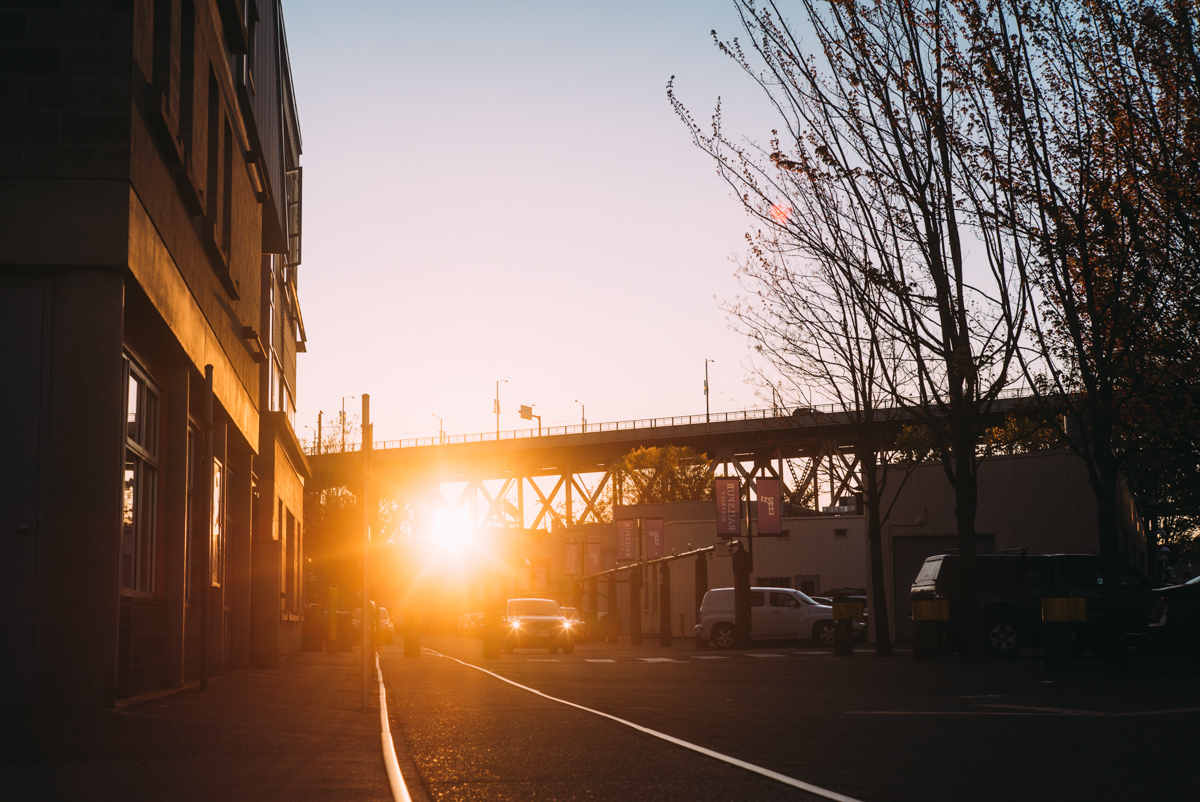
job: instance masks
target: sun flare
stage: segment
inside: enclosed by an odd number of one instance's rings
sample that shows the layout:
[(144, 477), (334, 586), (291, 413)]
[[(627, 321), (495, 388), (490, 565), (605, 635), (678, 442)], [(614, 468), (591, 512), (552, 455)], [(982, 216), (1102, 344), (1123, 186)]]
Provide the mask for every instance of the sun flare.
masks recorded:
[(466, 554), (474, 544), (474, 529), (469, 515), (464, 511), (456, 511), (445, 509), (439, 509), (434, 512), (432, 526), (429, 535), (431, 543), (438, 552), (454, 556)]

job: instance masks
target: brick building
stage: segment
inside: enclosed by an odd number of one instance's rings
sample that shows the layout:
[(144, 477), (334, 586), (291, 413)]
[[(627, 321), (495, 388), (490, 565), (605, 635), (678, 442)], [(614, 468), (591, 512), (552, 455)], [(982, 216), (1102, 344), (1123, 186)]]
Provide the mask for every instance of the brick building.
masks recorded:
[(300, 135), (279, 0), (113, 0), (56, 5), (18, 0), (0, 9), (0, 342), (0, 414), (4, 459), (0, 477), (0, 704), (112, 704), (115, 698), (248, 666), (273, 667), (282, 655), (299, 649), (303, 602), (301, 495), (308, 468), (294, 431), (297, 351), (304, 351), (305, 334), (297, 296), (301, 206)]

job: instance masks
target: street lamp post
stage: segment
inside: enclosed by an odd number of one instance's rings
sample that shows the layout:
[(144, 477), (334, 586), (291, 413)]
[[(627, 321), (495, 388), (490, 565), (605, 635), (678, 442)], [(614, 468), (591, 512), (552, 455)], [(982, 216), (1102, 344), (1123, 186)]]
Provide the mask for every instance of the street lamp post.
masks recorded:
[(706, 407), (706, 424), (710, 422), (709, 385), (708, 366), (710, 362), (715, 364), (715, 360), (705, 358), (705, 369), (704, 392)]
[(575, 403), (579, 403), (581, 407), (581, 416), (582, 430), (586, 433), (587, 422), (586, 419), (586, 408), (584, 404), (577, 399), (575, 399)]
[(445, 444), (445, 433), (444, 429), (443, 418), (435, 413), (431, 413), (431, 416), (438, 418), (439, 422), (439, 444)]
[(500, 425), (499, 420), (500, 412), (499, 389), (499, 383), (508, 383), (508, 380), (496, 380), (496, 392), (494, 404), (494, 412), (496, 416), (496, 437), (499, 441), (500, 431)]
[(345, 412), (345, 401), (347, 398), (352, 399), (357, 396), (342, 396), (341, 417), (341, 451), (345, 452), (346, 417)]

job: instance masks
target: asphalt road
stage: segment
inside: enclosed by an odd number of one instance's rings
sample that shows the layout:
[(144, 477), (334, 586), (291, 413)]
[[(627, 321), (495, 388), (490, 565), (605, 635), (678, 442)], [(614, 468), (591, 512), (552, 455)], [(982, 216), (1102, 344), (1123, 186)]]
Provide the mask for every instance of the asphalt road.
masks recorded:
[(425, 635), (423, 657), (403, 658), (398, 647), (386, 647), (383, 660), (394, 737), (405, 777), (416, 799), (807, 800), (824, 798), (655, 737), (618, 722), (541, 696), (449, 658), (478, 666), (528, 688), (589, 708), (827, 791), (860, 800), (1124, 800), (1193, 798), (1196, 794), (1194, 747), (1200, 716), (1200, 669), (1194, 661), (1136, 660), (1131, 668), (1115, 672), (1085, 658), (1071, 674), (1048, 674), (1036, 652), (1010, 661), (952, 659), (916, 664), (908, 653), (881, 660), (863, 650), (848, 660), (802, 644), (734, 652), (696, 651), (687, 640), (673, 646), (582, 643), (571, 656), (526, 650), (485, 662), (479, 639)]

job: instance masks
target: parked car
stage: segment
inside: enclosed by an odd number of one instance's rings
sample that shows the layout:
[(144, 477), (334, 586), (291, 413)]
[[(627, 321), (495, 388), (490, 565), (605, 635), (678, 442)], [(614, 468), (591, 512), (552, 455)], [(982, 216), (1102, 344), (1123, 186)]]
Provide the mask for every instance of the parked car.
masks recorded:
[(1154, 622), (1149, 626), (1154, 646), (1172, 652), (1200, 657), (1200, 576), (1186, 582), (1154, 589), (1155, 603)]
[[(1078, 648), (1099, 648), (1103, 630), (1103, 612), (1100, 601), (1103, 581), (1100, 556), (1083, 554), (977, 554), (979, 595), (988, 648), (994, 656), (1013, 657), (1027, 646), (1041, 646), (1046, 634), (1041, 618), (1041, 599), (1048, 597), (1071, 597), (1087, 599), (1087, 621), (1077, 629)], [(961, 599), (958, 554), (947, 554), (928, 557), (910, 588), (910, 600), (946, 600), (951, 603), (947, 647), (961, 649), (962, 623), (954, 604)], [(1126, 632), (1144, 634), (1151, 607), (1149, 580), (1128, 566), (1123, 566), (1122, 589), (1124, 600), (1123, 620)]]
[(395, 623), (388, 613), (387, 609), (383, 607), (379, 607), (377, 626), (377, 638), (379, 644), (392, 644), (394, 641), (395, 629)]
[(506, 632), (503, 647), (504, 653), (510, 653), (516, 648), (546, 648), (553, 655), (561, 648), (564, 654), (571, 654), (574, 649), (574, 639), (571, 626), (556, 601), (550, 599), (530, 598), (508, 599), (504, 621)]
[[(753, 640), (811, 639), (825, 645), (833, 645), (835, 630), (831, 605), (817, 603), (814, 599), (799, 591), (789, 588), (753, 587), (751, 591), (751, 631)], [(700, 622), (694, 630), (702, 639), (709, 640), (718, 648), (725, 649), (732, 648), (734, 641), (734, 588), (722, 588), (708, 591), (705, 595), (700, 610)], [(865, 626), (857, 620), (854, 625), (856, 633)]]

